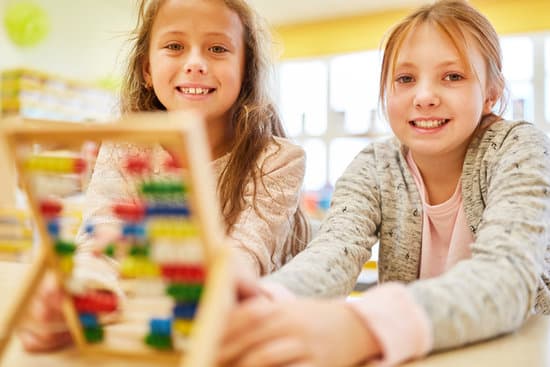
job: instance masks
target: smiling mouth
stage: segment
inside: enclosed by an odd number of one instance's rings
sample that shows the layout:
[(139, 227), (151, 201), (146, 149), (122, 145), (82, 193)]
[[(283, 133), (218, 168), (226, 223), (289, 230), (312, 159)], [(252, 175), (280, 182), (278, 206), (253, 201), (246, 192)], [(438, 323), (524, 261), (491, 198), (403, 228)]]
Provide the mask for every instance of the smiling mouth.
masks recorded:
[(176, 87), (177, 90), (181, 93), (187, 95), (206, 95), (211, 93), (215, 91), (215, 89), (213, 88), (205, 88), (195, 87), (197, 88), (191, 87)]
[(441, 126), (442, 126), (450, 121), (450, 119), (441, 119), (437, 120), (413, 120), (409, 121), (409, 124), (413, 125), (413, 126), (426, 129), (437, 128)]

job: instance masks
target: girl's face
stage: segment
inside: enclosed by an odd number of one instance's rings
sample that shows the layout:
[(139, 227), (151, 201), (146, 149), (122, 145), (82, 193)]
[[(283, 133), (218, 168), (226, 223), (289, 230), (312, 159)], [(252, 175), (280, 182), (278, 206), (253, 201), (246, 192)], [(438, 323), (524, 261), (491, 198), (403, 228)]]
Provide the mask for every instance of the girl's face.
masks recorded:
[(493, 103), (488, 94), (486, 65), (479, 51), (474, 46), (469, 52), (468, 56), (475, 70), (468, 70), (468, 66), (462, 62), (459, 53), (450, 39), (435, 27), (428, 24), (423, 24), (406, 37), (397, 56), (394, 78), (388, 81), (387, 110), (391, 127), (398, 139), (410, 149), (415, 158), (441, 159), (453, 155), (459, 157), (464, 155), (472, 135), (483, 115), (490, 113)]
[(143, 71), (146, 82), (152, 85), (157, 97), (167, 110), (197, 109), (206, 119), (209, 129), (219, 127), (221, 132), (226, 129), (231, 108), (238, 97), (243, 79), (245, 54), (243, 38), (244, 29), (239, 16), (220, 1), (188, 0), (167, 0), (160, 8), (152, 26), (148, 58)]

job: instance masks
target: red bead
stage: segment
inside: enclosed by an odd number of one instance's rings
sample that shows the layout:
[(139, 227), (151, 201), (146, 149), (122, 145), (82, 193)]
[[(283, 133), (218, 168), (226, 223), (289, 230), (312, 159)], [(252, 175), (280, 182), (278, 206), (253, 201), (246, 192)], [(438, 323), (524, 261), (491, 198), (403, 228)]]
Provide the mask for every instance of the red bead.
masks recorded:
[(45, 217), (49, 217), (49, 218), (58, 216), (62, 210), (63, 206), (62, 205), (59, 201), (48, 199), (40, 201), (40, 211)]
[(85, 160), (81, 158), (76, 158), (75, 157), (73, 169), (74, 167), (74, 172), (79, 174), (83, 172), (86, 168), (87, 165)]
[(93, 314), (103, 312), (112, 312), (117, 310), (118, 304), (118, 300), (115, 294), (107, 291), (100, 290), (98, 291), (93, 291), (89, 292), (84, 295), (74, 296), (73, 299), (74, 305), (76, 309), (79, 313), (91, 313)]
[(171, 264), (165, 264), (161, 266), (161, 272), (164, 279), (172, 282), (195, 283), (203, 283), (205, 279), (206, 275), (205, 269), (203, 265), (193, 265)]
[(150, 171), (150, 166), (148, 160), (144, 158), (136, 157), (129, 157), (126, 162), (126, 169), (129, 173), (137, 175), (141, 175), (146, 173)]
[(143, 220), (145, 213), (145, 208), (142, 204), (136, 203), (118, 203), (113, 206), (113, 211), (116, 216), (124, 220), (135, 222)]

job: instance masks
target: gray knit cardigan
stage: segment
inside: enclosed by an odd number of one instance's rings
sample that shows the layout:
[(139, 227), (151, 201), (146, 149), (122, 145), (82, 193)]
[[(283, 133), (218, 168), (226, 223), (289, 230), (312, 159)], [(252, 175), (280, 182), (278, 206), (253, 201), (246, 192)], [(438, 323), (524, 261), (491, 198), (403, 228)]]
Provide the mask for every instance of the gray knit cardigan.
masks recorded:
[(265, 279), (281, 283), (297, 295), (320, 297), (340, 296), (349, 294), (363, 265), (371, 256), (371, 248), (379, 239), (379, 282), (398, 281), (407, 283), (407, 288), (429, 317), (434, 337), (434, 350), (458, 346), (495, 336), (518, 328), (533, 312), (550, 313), (550, 141), (545, 134), (526, 122), (499, 121), (473, 137), (466, 155), (461, 180), (465, 213), (475, 241), (472, 245), (472, 258), (460, 262), (439, 277), (418, 281), (421, 254), (422, 212), (421, 198), (405, 159), (407, 149), (394, 138), (370, 144), (354, 159), (336, 185), (331, 206), (317, 236), (306, 249), (280, 270)]

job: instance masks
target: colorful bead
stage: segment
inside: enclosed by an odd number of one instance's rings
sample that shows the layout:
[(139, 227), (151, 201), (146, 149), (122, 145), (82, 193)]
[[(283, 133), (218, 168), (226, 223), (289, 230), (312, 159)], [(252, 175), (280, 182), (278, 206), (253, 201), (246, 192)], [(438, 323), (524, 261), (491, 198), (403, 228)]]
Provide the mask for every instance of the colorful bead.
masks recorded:
[(75, 307), (79, 313), (89, 313), (110, 312), (115, 311), (118, 307), (118, 300), (115, 294), (111, 292), (105, 291), (92, 291), (82, 295), (73, 296), (73, 299)]
[(145, 339), (145, 343), (150, 346), (156, 349), (163, 350), (168, 350), (173, 348), (172, 345), (172, 338), (169, 336), (162, 335), (148, 334)]
[(131, 221), (135, 222), (142, 221), (145, 215), (145, 208), (142, 204), (136, 203), (118, 203), (113, 206), (113, 212), (117, 217), (127, 221)]
[(203, 283), (206, 277), (205, 267), (202, 264), (198, 265), (188, 264), (190, 265), (176, 264), (164, 264), (160, 266), (162, 277), (167, 280), (177, 283)]
[(148, 160), (144, 158), (138, 157), (127, 157), (125, 168), (127, 172), (128, 172), (135, 175), (142, 175), (146, 174), (151, 171), (150, 166)]
[(89, 343), (96, 343), (102, 341), (104, 336), (103, 329), (100, 327), (93, 327), (89, 328), (85, 328), (83, 329), (85, 338)]
[(190, 213), (188, 206), (168, 205), (162, 204), (158, 204), (153, 206), (148, 206), (145, 211), (146, 216), (150, 217), (153, 216), (179, 216), (188, 217)]
[(45, 199), (47, 200), (42, 200), (39, 205), (40, 212), (47, 218), (57, 217), (61, 212), (63, 208), (62, 204), (58, 201), (57, 200)]
[(177, 301), (181, 303), (186, 302), (198, 302), (202, 293), (203, 288), (203, 284), (188, 284), (177, 283), (173, 284), (169, 284), (166, 289), (166, 293)]
[(38, 171), (56, 173), (72, 173), (81, 174), (86, 168), (86, 162), (82, 158), (66, 157), (57, 157), (35, 156), (31, 156), (25, 163), (26, 168), (31, 171)]
[(167, 319), (153, 318), (149, 321), (150, 330), (151, 334), (159, 335), (163, 335), (170, 336), (172, 332), (172, 320), (171, 318)]
[(173, 315), (175, 319), (194, 319), (197, 310), (198, 304), (196, 303), (178, 303), (174, 306), (173, 311)]
[(140, 256), (128, 256), (121, 261), (120, 272), (122, 277), (129, 278), (145, 278), (158, 277), (160, 272), (157, 264), (151, 261), (148, 258)]
[(47, 223), (47, 231), (50, 235), (54, 237), (58, 237), (60, 232), (60, 226), (58, 221), (56, 220), (49, 220)]
[(91, 328), (98, 327), (100, 326), (97, 317), (97, 315), (92, 313), (81, 313), (80, 312), (79, 317), (81, 323), (84, 328)]
[(57, 254), (62, 255), (73, 255), (76, 250), (76, 246), (74, 243), (66, 241), (60, 240), (62, 239), (57, 239), (54, 244), (54, 249)]
[(59, 256), (58, 259), (59, 267), (60, 269), (63, 273), (68, 275), (72, 273), (73, 268), (74, 264), (73, 256)]
[(181, 195), (185, 194), (187, 190), (181, 182), (177, 181), (173, 182), (167, 181), (149, 181), (147, 182), (143, 182), (140, 187), (140, 191), (143, 195), (156, 197), (154, 196), (175, 195)]
[(183, 336), (189, 336), (192, 330), (193, 326), (193, 322), (192, 320), (180, 319), (175, 319), (173, 322), (173, 331)]

